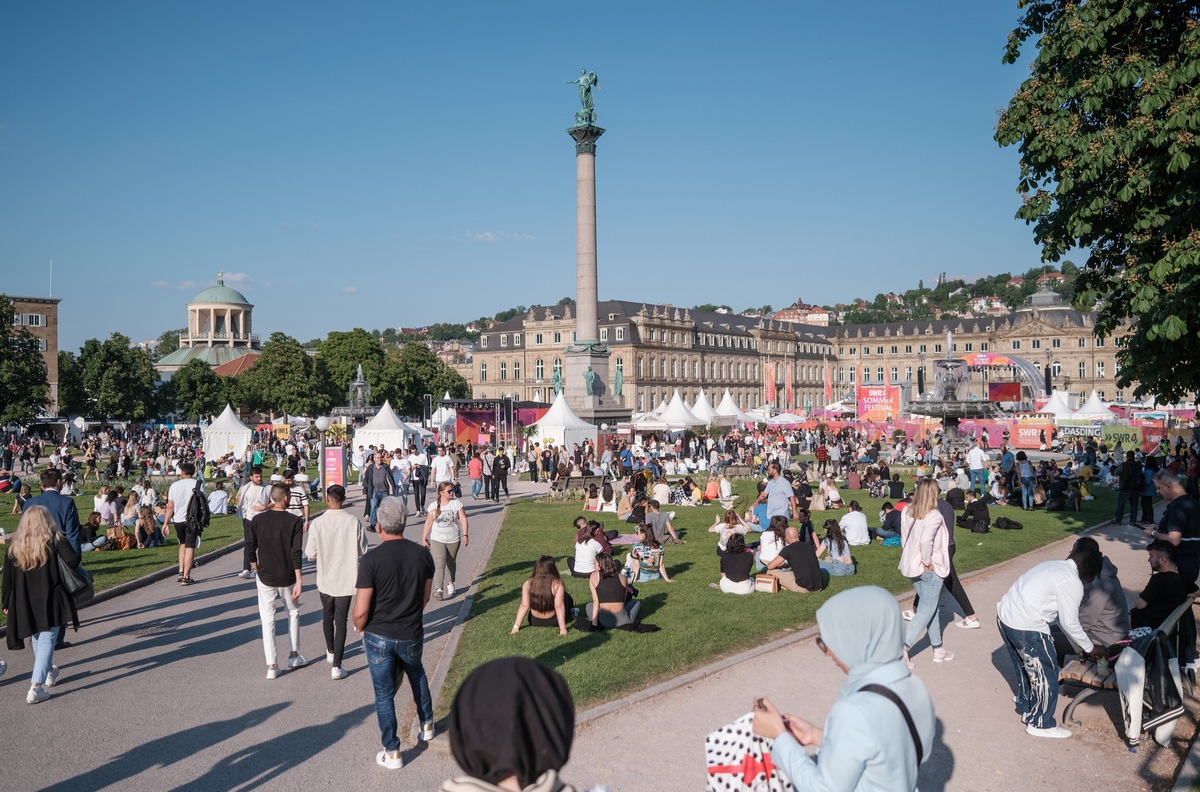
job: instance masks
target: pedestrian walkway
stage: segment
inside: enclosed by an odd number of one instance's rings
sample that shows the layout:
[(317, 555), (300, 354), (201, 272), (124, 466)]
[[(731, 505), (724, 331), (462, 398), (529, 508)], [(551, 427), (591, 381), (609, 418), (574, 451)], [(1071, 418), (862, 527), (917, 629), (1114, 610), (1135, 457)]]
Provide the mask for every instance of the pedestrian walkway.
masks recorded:
[[(300, 652), (310, 661), (307, 667), (266, 680), (254, 581), (240, 579), (241, 552), (233, 552), (205, 564), (195, 573), (196, 584), (185, 590), (171, 577), (83, 611), (81, 631), (67, 634), (73, 646), (54, 655), (63, 672), (48, 702), (34, 706), (24, 704), (33, 659), (32, 650), (0, 654), (10, 665), (0, 681), (0, 722), (4, 725), (5, 788), (80, 791), (107, 789), (290, 789), (332, 785), (348, 789), (435, 789), (455, 772), (452, 757), (415, 747), (414, 710), (406, 681), (396, 697), (406, 769), (388, 772), (374, 764), (380, 746), (371, 682), (358, 636), (351, 628), (344, 665), (349, 677), (332, 681), (326, 662), (314, 566), (305, 563)], [(445, 672), (448, 640), (484, 566), (503, 517), (504, 506), (470, 499), (463, 500), (470, 520), (470, 545), (459, 552), (458, 593), (451, 601), (431, 600), (426, 614), (424, 662), (431, 681)], [(515, 498), (546, 489), (511, 477), (510, 489)], [(411, 515), (405, 536), (419, 542), (422, 522)], [(347, 509), (362, 514), (362, 496), (353, 485)], [(280, 609), (279, 644), (286, 653), (286, 613)]]

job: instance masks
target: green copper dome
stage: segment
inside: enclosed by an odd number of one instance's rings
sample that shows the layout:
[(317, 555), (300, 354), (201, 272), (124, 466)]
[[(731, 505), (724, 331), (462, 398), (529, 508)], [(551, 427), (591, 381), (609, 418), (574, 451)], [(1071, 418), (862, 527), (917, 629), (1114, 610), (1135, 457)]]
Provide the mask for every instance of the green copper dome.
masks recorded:
[(225, 286), (223, 282), (223, 273), (219, 273), (216, 286), (210, 287), (197, 294), (190, 303), (214, 303), (250, 305), (249, 301), (241, 293), (234, 289)]

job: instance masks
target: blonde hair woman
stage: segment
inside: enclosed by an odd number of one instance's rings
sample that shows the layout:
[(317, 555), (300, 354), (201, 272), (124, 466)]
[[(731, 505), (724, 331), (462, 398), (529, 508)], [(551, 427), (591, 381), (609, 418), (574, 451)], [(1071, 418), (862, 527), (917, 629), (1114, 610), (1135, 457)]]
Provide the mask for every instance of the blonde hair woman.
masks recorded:
[(7, 616), (7, 645), (10, 650), (24, 649), (24, 639), (31, 639), (35, 656), (30, 688), (26, 698), (26, 703), (35, 704), (50, 698), (46, 688), (54, 686), (60, 670), (53, 665), (53, 652), (59, 628), (69, 622), (78, 630), (78, 616), (75, 602), (62, 584), (57, 563), (59, 556), (73, 567), (78, 566), (81, 558), (63, 535), (59, 533), (48, 510), (39, 505), (27, 509), (11, 539), (3, 565), (2, 596), (3, 611)]
[(421, 544), (430, 550), (435, 566), (433, 581), (436, 596), (440, 600), (452, 598), (455, 593), (456, 556), (460, 546), (469, 546), (468, 531), (468, 520), (462, 502), (454, 497), (453, 482), (440, 482), (437, 487), (435, 502), (428, 507)]
[(909, 655), (910, 648), (927, 628), (933, 652), (933, 661), (937, 663), (950, 661), (955, 656), (943, 648), (940, 622), (939, 603), (944, 578), (950, 574), (949, 537), (948, 528), (937, 507), (938, 487), (934, 480), (924, 479), (917, 482), (916, 491), (912, 502), (902, 514), (900, 528), (902, 551), (899, 567), (901, 572), (911, 580), (920, 600), (916, 611), (906, 630), (904, 644), (904, 658), (909, 667), (914, 667)]

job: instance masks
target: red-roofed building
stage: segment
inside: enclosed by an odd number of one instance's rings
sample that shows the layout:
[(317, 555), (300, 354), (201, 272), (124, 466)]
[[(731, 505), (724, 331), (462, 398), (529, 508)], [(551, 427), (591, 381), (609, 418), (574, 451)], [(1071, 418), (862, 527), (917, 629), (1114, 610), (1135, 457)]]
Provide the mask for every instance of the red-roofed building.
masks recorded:
[(1047, 286), (1056, 283), (1062, 283), (1066, 281), (1066, 277), (1060, 272), (1054, 271), (1045, 274), (1039, 277), (1036, 282), (1038, 286)]
[(1009, 287), (1016, 288), (1021, 288), (1024, 284), (1024, 278), (1020, 277), (1012, 277), (1007, 281), (1005, 285)]
[(235, 377), (239, 376), (250, 368), (257, 360), (261, 355), (257, 353), (249, 353), (241, 356), (216, 367), (212, 370), (219, 376), (226, 377)]

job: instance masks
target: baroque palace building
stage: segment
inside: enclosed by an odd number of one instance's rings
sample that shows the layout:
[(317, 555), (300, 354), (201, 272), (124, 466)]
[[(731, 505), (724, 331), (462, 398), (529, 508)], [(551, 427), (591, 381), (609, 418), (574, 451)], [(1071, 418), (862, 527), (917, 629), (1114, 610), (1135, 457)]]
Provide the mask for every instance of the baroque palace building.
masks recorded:
[[(1056, 293), (1043, 290), (1028, 298), (1024, 306), (1009, 315), (827, 327), (627, 301), (601, 301), (598, 310), (600, 339), (611, 348), (610, 379), (622, 372), (622, 406), (636, 413), (653, 410), (677, 389), (690, 404), (702, 388), (714, 406), (728, 388), (736, 404), (745, 411), (764, 405), (771, 371), (778, 390), (773, 405), (782, 410), (818, 409), (826, 405), (824, 371), (829, 368), (833, 400), (853, 397), (853, 388), (865, 368), (868, 382), (917, 383), (917, 370), (924, 367), (927, 387), (931, 387), (936, 359), (982, 352), (1023, 358), (1039, 368), (1050, 367), (1054, 387), (1086, 397), (1094, 387), (1104, 399), (1121, 401), (1133, 392), (1118, 390), (1116, 356), (1122, 333), (1104, 340), (1094, 336), (1094, 315), (1071, 310)], [(459, 367), (477, 399), (510, 397), (516, 400), (550, 402), (553, 398), (553, 372), (562, 370), (566, 345), (573, 341), (573, 306), (532, 307), (526, 314), (494, 325), (482, 334), (472, 359)], [(1017, 375), (1006, 368), (989, 368), (973, 380), (972, 391), (986, 400), (988, 381), (1013, 381)]]

